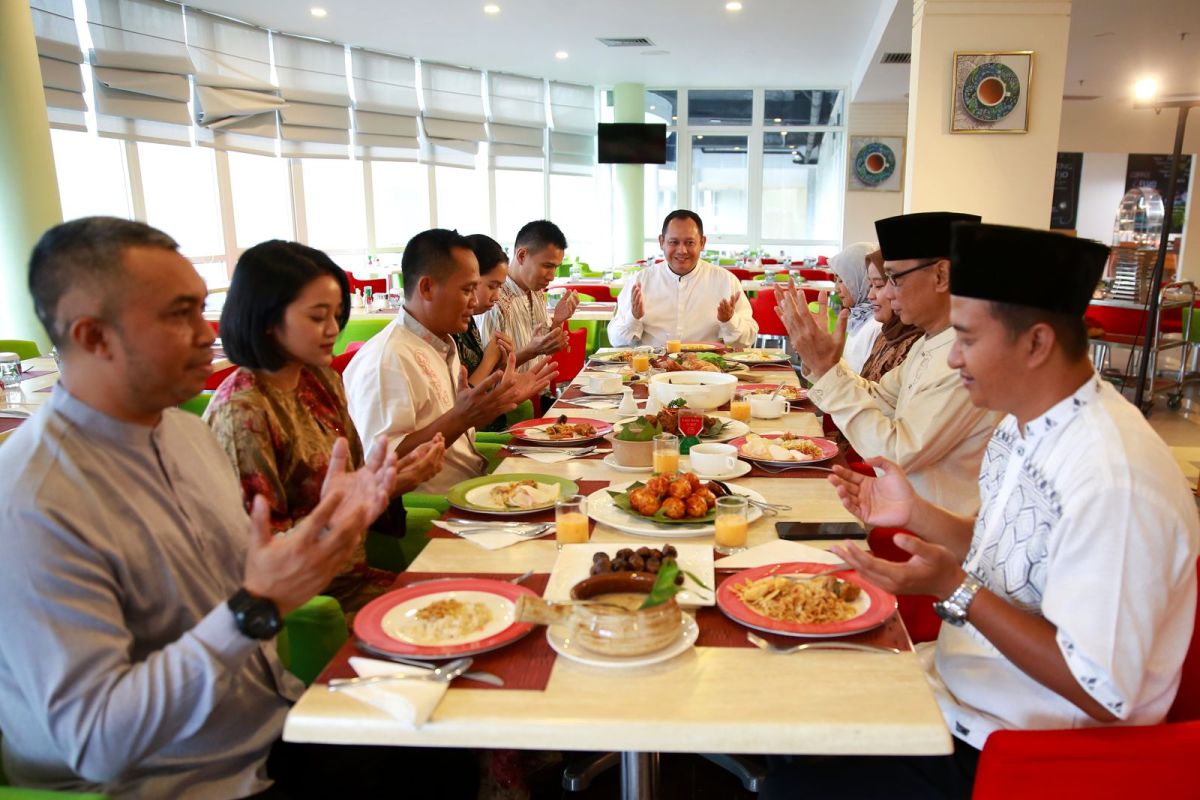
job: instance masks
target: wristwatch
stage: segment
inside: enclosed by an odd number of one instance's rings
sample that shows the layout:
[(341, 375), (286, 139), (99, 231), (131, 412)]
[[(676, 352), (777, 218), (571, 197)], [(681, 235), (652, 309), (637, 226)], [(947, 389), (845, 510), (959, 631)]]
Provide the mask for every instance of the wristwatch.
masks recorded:
[(969, 607), (979, 589), (983, 586), (983, 580), (974, 574), (968, 573), (962, 584), (944, 601), (934, 602), (933, 609), (942, 620), (957, 627), (965, 626)]
[(272, 639), (282, 629), (282, 619), (276, 604), (269, 599), (253, 596), (242, 587), (229, 599), (227, 604), (234, 616), (237, 627), (245, 636), (259, 640)]

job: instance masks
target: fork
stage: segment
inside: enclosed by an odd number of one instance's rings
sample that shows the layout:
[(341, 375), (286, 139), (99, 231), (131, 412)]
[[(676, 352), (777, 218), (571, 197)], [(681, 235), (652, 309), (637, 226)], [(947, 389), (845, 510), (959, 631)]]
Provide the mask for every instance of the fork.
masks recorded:
[(529, 530), (517, 530), (508, 528), (498, 531), (494, 526), (487, 526), (463, 529), (454, 533), (460, 536), (479, 533), (496, 532), (503, 532), (523, 538), (536, 538), (546, 533), (551, 526), (551, 523), (545, 523)]
[(782, 466), (768, 465), (758, 462), (757, 466), (765, 472), (774, 473), (780, 473), (795, 470), (809, 470), (833, 473), (833, 468), (815, 465), (797, 464), (793, 466)]
[(810, 642), (787, 646), (774, 644), (751, 632), (747, 634), (747, 639), (753, 644), (761, 649), (774, 654), (786, 655), (809, 650), (848, 650), (877, 653), (884, 653), (901, 654), (899, 649), (890, 647), (869, 645), (845, 641)]
[(853, 566), (845, 562), (841, 562), (826, 569), (815, 573), (799, 575), (795, 574), (787, 574), (777, 575), (774, 577), (780, 577), (793, 582), (802, 582), (834, 574), (838, 572), (849, 570), (854, 570)]
[(423, 674), (396, 673), (363, 677), (331, 680), (328, 685), (328, 691), (338, 691), (347, 688), (401, 680), (422, 680), (449, 683), (467, 671), (473, 662), (472, 658), (461, 658)]

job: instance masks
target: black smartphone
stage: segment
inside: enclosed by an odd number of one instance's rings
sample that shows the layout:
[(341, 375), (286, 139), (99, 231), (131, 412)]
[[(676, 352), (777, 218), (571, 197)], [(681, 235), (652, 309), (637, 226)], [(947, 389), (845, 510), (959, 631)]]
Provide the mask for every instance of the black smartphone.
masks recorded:
[(867, 531), (855, 522), (827, 522), (823, 523), (813, 522), (776, 522), (777, 535), (782, 539), (791, 540), (826, 540), (863, 539), (867, 538)]

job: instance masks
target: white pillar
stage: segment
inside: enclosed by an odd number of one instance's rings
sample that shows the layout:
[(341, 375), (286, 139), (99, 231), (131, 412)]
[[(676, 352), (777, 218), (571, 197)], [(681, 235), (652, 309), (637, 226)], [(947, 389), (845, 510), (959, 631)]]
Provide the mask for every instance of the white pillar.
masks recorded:
[[(981, 214), (985, 222), (1048, 228), (1059, 135), (1071, 8), (1070, 0), (915, 0), (913, 29), (904, 207), (906, 212), (948, 210)], [(951, 133), (954, 52), (1033, 51), (1032, 80), (1024, 87), (1029, 105), (1028, 133)]]
[(36, 318), (27, 288), (27, 266), (31, 248), (46, 229), (62, 221), (62, 216), (41, 77), (29, 5), (21, 0), (0, 3), (0, 176), (0, 288), (0, 338), (35, 339), (44, 353), (49, 350), (48, 338)]
[[(615, 264), (624, 264), (636, 261), (644, 256), (644, 166), (640, 164), (617, 164), (615, 168), (615, 178), (613, 183), (614, 205), (613, 223), (614, 233), (614, 249), (613, 256)], [(613, 91), (614, 107), (614, 121), (620, 123), (645, 123), (644, 84), (621, 83), (615, 86)]]

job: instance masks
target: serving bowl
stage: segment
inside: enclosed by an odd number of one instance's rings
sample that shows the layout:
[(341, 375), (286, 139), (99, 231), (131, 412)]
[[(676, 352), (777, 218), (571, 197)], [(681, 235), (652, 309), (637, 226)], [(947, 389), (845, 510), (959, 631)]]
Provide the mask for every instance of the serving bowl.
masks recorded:
[(653, 461), (654, 441), (627, 441), (619, 439), (615, 433), (607, 434), (605, 438), (612, 446), (614, 460), (623, 467), (652, 467)]
[(715, 409), (729, 402), (733, 397), (738, 381), (737, 377), (731, 374), (697, 371), (661, 372), (651, 377), (649, 389), (664, 407), (676, 399), (684, 399), (689, 408), (702, 411)]

